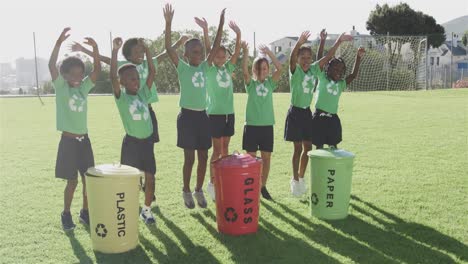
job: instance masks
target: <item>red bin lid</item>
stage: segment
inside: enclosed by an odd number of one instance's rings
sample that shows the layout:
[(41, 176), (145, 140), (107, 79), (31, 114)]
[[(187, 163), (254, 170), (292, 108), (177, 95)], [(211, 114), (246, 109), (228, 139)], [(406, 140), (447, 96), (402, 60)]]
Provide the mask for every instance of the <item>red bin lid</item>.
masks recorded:
[(250, 156), (252, 155), (246, 154), (240, 154), (239, 152), (235, 152), (234, 154), (227, 156), (217, 160), (213, 161), (214, 166), (216, 167), (220, 167), (227, 168), (225, 167), (236, 168), (244, 168), (248, 167), (257, 166), (262, 163), (262, 162), (261, 158), (255, 157)]

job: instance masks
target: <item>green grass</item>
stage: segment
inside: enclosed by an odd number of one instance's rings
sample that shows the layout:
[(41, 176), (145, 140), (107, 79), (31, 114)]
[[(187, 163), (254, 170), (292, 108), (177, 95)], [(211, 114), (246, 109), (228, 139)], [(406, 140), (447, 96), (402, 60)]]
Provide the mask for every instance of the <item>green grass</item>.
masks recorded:
[[(93, 251), (88, 230), (79, 223), (73, 234), (66, 235), (62, 230), (59, 216), (62, 209), (64, 182), (53, 177), (59, 134), (55, 129), (55, 98), (44, 98), (45, 106), (41, 106), (36, 98), (0, 99), (0, 216), (0, 263), (113, 263), (118, 262), (137, 263), (160, 262), (183, 263), (187, 262), (202, 263), (224, 262), (255, 263), (336, 263), (340, 262), (379, 263), (441, 263), (468, 262), (468, 201), (467, 197), (468, 175), (468, 89), (409, 92), (346, 93), (342, 95), (340, 110), (344, 140), (340, 147), (356, 154), (353, 178), (351, 207), (349, 218), (341, 221), (323, 221), (309, 216), (309, 203), (292, 198), (289, 193), (291, 145), (282, 140), (285, 116), (289, 103), (289, 94), (274, 94), (277, 125), (275, 127), (275, 151), (272, 156), (272, 167), (269, 180), (269, 187), (276, 202), (261, 202), (259, 233), (250, 236), (232, 237), (217, 233), (215, 218), (215, 205), (210, 203), (208, 209), (185, 210), (181, 197), (182, 180), (181, 169), (183, 158), (182, 151), (176, 147), (176, 122), (178, 96), (161, 96), (156, 108), (160, 126), (161, 142), (154, 147), (158, 166), (156, 194), (159, 202), (154, 210), (157, 217), (157, 228), (140, 225), (140, 245), (135, 251), (117, 255), (105, 255)], [(90, 135), (94, 151), (96, 164), (118, 161), (123, 130), (113, 97), (90, 97), (88, 119)], [(231, 144), (231, 150), (240, 149), (246, 99), (245, 95), (236, 95), (236, 133)], [(75, 217), (81, 206), (81, 194), (77, 190), (72, 208)]]

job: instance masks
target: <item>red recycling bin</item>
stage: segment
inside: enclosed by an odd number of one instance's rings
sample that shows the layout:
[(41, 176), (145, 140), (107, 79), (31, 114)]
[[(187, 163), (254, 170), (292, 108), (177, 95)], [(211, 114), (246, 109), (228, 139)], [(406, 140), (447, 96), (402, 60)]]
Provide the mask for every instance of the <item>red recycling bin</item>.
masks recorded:
[(257, 232), (258, 227), (259, 207), (259, 196), (261, 184), (261, 166), (262, 162), (260, 158), (256, 158), (249, 155), (236, 153), (218, 160), (214, 161), (215, 177), (214, 181), (216, 198), (216, 215), (218, 230), (221, 233), (232, 235), (242, 235)]

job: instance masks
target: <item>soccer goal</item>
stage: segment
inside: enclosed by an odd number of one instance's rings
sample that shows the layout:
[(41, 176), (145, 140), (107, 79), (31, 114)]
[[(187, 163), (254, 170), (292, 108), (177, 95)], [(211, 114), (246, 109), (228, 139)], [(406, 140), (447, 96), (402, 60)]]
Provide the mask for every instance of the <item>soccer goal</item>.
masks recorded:
[(354, 41), (342, 43), (335, 56), (341, 56), (345, 61), (347, 67), (346, 74), (350, 74), (352, 70), (358, 46), (362, 46), (367, 50), (360, 67), (358, 78), (354, 80), (348, 88), (351, 91), (403, 90), (412, 90), (425, 89), (427, 86), (426, 56), (427, 40), (426, 36), (355, 36)]

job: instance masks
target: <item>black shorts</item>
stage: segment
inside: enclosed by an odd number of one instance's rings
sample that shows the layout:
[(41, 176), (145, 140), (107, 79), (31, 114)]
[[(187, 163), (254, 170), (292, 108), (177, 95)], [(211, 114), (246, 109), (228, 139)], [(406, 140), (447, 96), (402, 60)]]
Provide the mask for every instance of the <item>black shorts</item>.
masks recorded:
[(229, 114), (225, 115), (209, 115), (211, 131), (211, 135), (213, 138), (230, 137), (234, 135), (234, 130), (235, 118), (234, 114)]
[(121, 151), (121, 164), (128, 165), (136, 168), (140, 170), (154, 175), (156, 172), (156, 165), (154, 153), (153, 149), (154, 145), (153, 140), (151, 136), (145, 139), (140, 139), (127, 135), (125, 135), (123, 139)]
[(243, 142), (243, 149), (248, 152), (255, 152), (258, 150), (268, 152), (273, 152), (273, 147), (274, 137), (273, 126), (258, 126), (244, 125)]
[(69, 180), (73, 180), (77, 179), (78, 174), (76, 173), (79, 171), (82, 177), (89, 168), (94, 166), (94, 157), (90, 141), (87, 135), (80, 137), (74, 138), (62, 135), (60, 141), (57, 155), (55, 171), (55, 177)]
[(156, 143), (160, 141), (158, 127), (158, 121), (157, 121), (155, 113), (152, 107), (151, 108), (151, 104), (148, 104), (148, 107), (151, 119), (152, 120), (153, 132), (151, 136), (152, 139), (154, 143)]
[(210, 122), (209, 118), (206, 111), (198, 111), (181, 108), (180, 112), (177, 119), (177, 146), (184, 149), (204, 150), (208, 150), (212, 145), (211, 141)]
[(325, 112), (317, 108), (313, 114), (312, 121), (313, 119), (312, 143), (317, 146), (328, 145), (335, 145), (339, 144), (342, 140), (342, 129), (340, 120), (338, 115)]
[(297, 142), (304, 141), (311, 141), (312, 133), (312, 115), (311, 111), (309, 107), (305, 108), (306, 109), (293, 106), (291, 106), (288, 111), (285, 123), (284, 138), (287, 141)]

